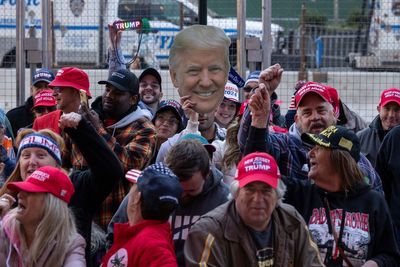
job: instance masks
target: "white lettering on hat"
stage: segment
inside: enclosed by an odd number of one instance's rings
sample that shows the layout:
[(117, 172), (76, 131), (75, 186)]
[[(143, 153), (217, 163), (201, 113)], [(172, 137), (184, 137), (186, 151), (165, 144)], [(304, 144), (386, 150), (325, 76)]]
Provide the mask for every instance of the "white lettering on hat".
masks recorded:
[(247, 172), (257, 170), (263, 170), (267, 171), (271, 169), (270, 162), (270, 160), (266, 158), (262, 157), (257, 157), (253, 158), (246, 160), (244, 164), (245, 170)]
[(31, 176), (30, 177), (38, 180), (43, 182), (44, 181), (48, 179), (49, 179), (50, 175), (47, 173), (37, 170), (38, 171), (33, 172)]
[(19, 156), (23, 149), (24, 149), (29, 146), (32, 147), (38, 147), (42, 148), (47, 149), (53, 153), (54, 153), (55, 158), (56, 156), (59, 161), (61, 161), (61, 153), (59, 148), (58, 145), (49, 139), (46, 138), (38, 135), (29, 135), (23, 139), (20, 144), (18, 151), (18, 156)]
[(311, 84), (309, 85), (304, 86), (299, 90), (298, 94), (301, 96), (307, 93), (308, 92), (313, 90), (318, 91), (322, 93), (325, 93), (326, 89), (327, 88), (323, 86), (318, 84)]
[(112, 76), (116, 76), (122, 79), (126, 78), (124, 77), (126, 76), (118, 72), (114, 72), (113, 71)]
[(263, 170), (267, 171), (271, 169), (272, 168), (268, 165), (258, 164), (252, 164), (254, 165), (245, 166), (245, 171), (247, 172), (257, 170)]
[(385, 92), (384, 95), (385, 98), (389, 97), (393, 97), (400, 98), (400, 92), (396, 91), (387, 91), (389, 92)]
[(62, 189), (60, 193), (60, 196), (64, 197), (65, 195), (66, 197), (67, 191), (67, 190)]
[(37, 79), (43, 77), (47, 78), (51, 78), (51, 75), (49, 73), (41, 72), (43, 73), (39, 73), (34, 75), (34, 79)]
[(64, 72), (65, 71), (61, 69), (57, 72), (56, 76), (61, 76)]
[(176, 197), (170, 196), (160, 196), (159, 199), (162, 200), (172, 200), (176, 203), (178, 203), (178, 199)]

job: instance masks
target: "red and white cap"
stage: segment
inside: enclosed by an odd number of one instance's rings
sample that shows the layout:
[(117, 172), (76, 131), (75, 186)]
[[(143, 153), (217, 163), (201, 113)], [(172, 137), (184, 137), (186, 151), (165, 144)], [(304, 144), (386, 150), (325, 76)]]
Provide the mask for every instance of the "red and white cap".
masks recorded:
[(236, 103), (240, 103), (239, 98), (239, 91), (238, 87), (234, 84), (230, 82), (227, 82), (225, 86), (224, 93), (224, 97), (227, 99), (232, 101)]
[(255, 152), (247, 155), (239, 163), (237, 169), (237, 174), (235, 179), (239, 181), (239, 187), (241, 188), (252, 182), (261, 182), (269, 185), (274, 188), (277, 188), (280, 177), (279, 169), (275, 160), (272, 156), (266, 153), (259, 152)]
[(61, 170), (57, 168), (49, 166), (45, 166), (38, 169), (31, 174), (25, 181), (19, 182), (12, 182), (7, 185), (7, 188), (13, 191), (23, 191), (35, 193), (50, 193), (60, 199), (64, 201), (68, 204), (71, 198), (75, 191), (72, 183), (67, 175)]
[(309, 93), (315, 93), (322, 97), (326, 102), (332, 103), (331, 95), (330, 94), (328, 88), (324, 85), (314, 82), (308, 82), (300, 88), (296, 93), (295, 96), (295, 101), (296, 107), (297, 109), (300, 103), (303, 98), (303, 97)]
[(390, 102), (394, 102), (398, 104), (400, 107), (400, 89), (394, 88), (391, 88), (384, 90), (381, 94), (379, 106), (382, 107), (389, 103)]
[(40, 107), (51, 107), (56, 106), (57, 103), (55, 98), (53, 95), (54, 90), (43, 90), (41, 91), (35, 95), (34, 100), (34, 104), (33, 108)]
[(142, 171), (140, 170), (134, 169), (129, 170), (126, 174), (125, 177), (129, 182), (134, 183), (136, 184), (138, 179), (142, 173)]
[(89, 88), (90, 87), (89, 78), (86, 72), (78, 68), (72, 67), (67, 67), (60, 69), (57, 73), (55, 79), (47, 86), (51, 88), (58, 87), (71, 87), (78, 90), (83, 90), (89, 98), (91, 98), (91, 94)]

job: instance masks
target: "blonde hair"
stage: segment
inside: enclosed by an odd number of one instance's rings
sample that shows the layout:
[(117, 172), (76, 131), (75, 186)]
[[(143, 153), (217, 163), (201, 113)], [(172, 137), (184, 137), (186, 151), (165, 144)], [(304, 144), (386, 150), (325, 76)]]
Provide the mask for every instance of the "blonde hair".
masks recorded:
[[(54, 241), (54, 245), (51, 244), (52, 248), (51, 252), (46, 260), (44, 267), (62, 266), (65, 260), (66, 255), (68, 252), (68, 248), (73, 240), (72, 238), (77, 236), (77, 232), (74, 217), (68, 206), (68, 204), (60, 199), (49, 193), (46, 193), (45, 198), (43, 216), (35, 231), (35, 235), (29, 248), (21, 251), (27, 251), (27, 255), (23, 255), (28, 267), (37, 266), (39, 258), (46, 249), (49, 244), (49, 241)], [(27, 247), (24, 231), (24, 227), (16, 218), (17, 210), (16, 208), (8, 212), (9, 220), (5, 220), (10, 223), (10, 228), (13, 233), (17, 233), (21, 241), (21, 245)]]
[(193, 25), (179, 32), (176, 36), (170, 50), (169, 57), (169, 65), (171, 70), (176, 70), (180, 62), (181, 58), (181, 54), (185, 52), (189, 52), (197, 50), (207, 50), (222, 49), (224, 54), (224, 64), (226, 68), (226, 72), (228, 73), (230, 67), (229, 56), (229, 47), (231, 42), (222, 29), (214, 26), (204, 25)]
[[(15, 141), (16, 147), (20, 147), (19, 146), (22, 140), (26, 136), (30, 134), (35, 133), (43, 135), (51, 138), (56, 142), (59, 147), (61, 151), (63, 151), (65, 146), (64, 141), (62, 137), (56, 133), (48, 129), (43, 129), (39, 131), (36, 131), (32, 129), (25, 129), (21, 131), (20, 131), (17, 136)], [(22, 181), (19, 159), (17, 160), (16, 166), (14, 170), (7, 179), (4, 184), (2, 188), (0, 188), (0, 196), (1, 196), (6, 193), (13, 195), (16, 195), (15, 192), (12, 192), (7, 189), (7, 184), (11, 182), (15, 182)], [(61, 167), (57, 165), (56, 167)]]

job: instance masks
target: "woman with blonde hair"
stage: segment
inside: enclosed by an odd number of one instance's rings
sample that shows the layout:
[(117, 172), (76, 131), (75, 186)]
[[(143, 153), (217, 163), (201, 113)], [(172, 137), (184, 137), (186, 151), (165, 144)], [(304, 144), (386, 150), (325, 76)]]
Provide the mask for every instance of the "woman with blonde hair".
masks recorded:
[[(75, 216), (78, 232), (86, 239), (86, 259), (88, 266), (92, 265), (90, 250), (92, 221), (94, 213), (110, 193), (114, 187), (124, 175), (121, 163), (117, 157), (109, 147), (106, 142), (82, 116), (76, 113), (69, 113), (61, 116), (60, 121), (60, 126), (79, 149), (88, 164), (89, 168), (84, 171), (74, 171), (70, 173), (69, 177), (74, 187), (76, 193), (72, 196), (69, 205)], [(0, 205), (3, 214), (9, 210), (13, 203), (13, 198), (15, 194), (9, 190), (8, 184), (19, 181), (23, 181), (39, 168), (45, 166), (50, 166), (61, 169), (63, 139), (55, 133), (49, 130), (42, 130), (38, 132), (31, 130), (23, 130), (17, 139), (18, 148), (16, 169), (10, 176), (1, 190)]]
[(73, 267), (86, 266), (85, 255), (85, 240), (77, 232), (73, 216), (68, 207), (68, 204), (74, 191), (74, 187), (66, 174), (58, 168), (48, 166), (42, 167), (33, 172), (25, 181), (15, 182), (10, 182), (6, 185), (11, 191), (18, 192), (18, 207), (11, 210), (4, 216), (0, 225), (0, 266), (68, 266)]

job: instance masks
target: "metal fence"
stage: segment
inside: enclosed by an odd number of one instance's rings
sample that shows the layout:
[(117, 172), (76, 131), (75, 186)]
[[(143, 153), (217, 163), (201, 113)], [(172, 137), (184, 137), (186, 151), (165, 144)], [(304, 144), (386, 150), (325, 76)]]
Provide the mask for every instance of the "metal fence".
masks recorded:
[[(307, 79), (314, 80), (329, 84), (337, 88), (343, 100), (369, 121), (376, 115), (375, 107), (379, 100), (379, 93), (386, 88), (399, 87), (400, 50), (398, 49), (400, 40), (400, 0), (356, 0), (352, 1), (324, 0), (281, 0), (272, 2), (272, 20), (273, 44), (272, 63), (280, 62), (286, 70), (282, 83), (277, 92), (282, 101), (282, 110), (286, 109), (300, 70), (307, 74)], [(141, 49), (138, 53), (141, 63), (130, 66), (138, 75), (143, 68), (154, 63), (162, 69), (164, 98), (178, 98), (177, 94), (171, 83), (168, 73), (168, 52), (176, 33), (182, 28), (198, 22), (198, 2), (194, 0), (63, 0), (49, 1), (51, 6), (46, 16), (51, 20), (50, 33), (46, 41), (49, 45), (48, 51), (54, 70), (66, 65), (78, 66), (88, 70), (91, 82), (91, 89), (95, 96), (101, 95), (103, 88), (96, 83), (107, 76), (108, 23), (115, 19), (142, 18), (149, 18), (151, 29), (145, 36), (146, 42), (141, 44)], [(2, 0), (0, 4), (0, 107), (8, 110), (16, 105), (16, 73), (15, 69), (16, 47), (16, 0)], [(233, 41), (231, 57), (232, 65), (236, 66), (236, 41), (237, 35), (236, 0), (208, 0), (208, 23), (223, 28)], [(26, 19), (25, 36), (41, 37), (42, 5), (44, 0), (25, 0), (26, 5), (25, 14)], [(246, 36), (262, 37), (261, 8), (262, 0), (247, 1)], [(138, 47), (138, 35), (135, 31), (123, 32), (123, 51), (127, 61), (134, 56)], [(32, 45), (26, 53), (28, 63), (26, 67), (25, 94), (29, 96), (30, 68), (40, 67), (35, 61)], [(306, 69), (299, 69), (303, 65)]]

